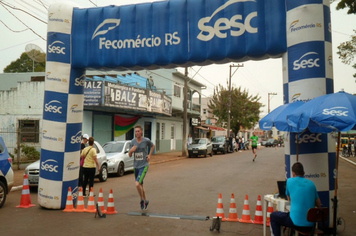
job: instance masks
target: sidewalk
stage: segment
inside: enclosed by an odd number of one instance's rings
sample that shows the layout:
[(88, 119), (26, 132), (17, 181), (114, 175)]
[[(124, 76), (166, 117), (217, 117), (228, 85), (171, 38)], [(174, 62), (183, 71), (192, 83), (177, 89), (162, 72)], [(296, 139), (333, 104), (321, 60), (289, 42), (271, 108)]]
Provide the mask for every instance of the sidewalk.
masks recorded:
[[(152, 156), (151, 158), (150, 165), (160, 164), (161, 163), (178, 160), (183, 159), (188, 157), (182, 157), (182, 151), (170, 151), (172, 152), (162, 153), (158, 153)], [(22, 169), (18, 170), (17, 167), (13, 167), (14, 175), (14, 183), (13, 187), (11, 191), (22, 190), (23, 181), (23, 177), (25, 169)]]

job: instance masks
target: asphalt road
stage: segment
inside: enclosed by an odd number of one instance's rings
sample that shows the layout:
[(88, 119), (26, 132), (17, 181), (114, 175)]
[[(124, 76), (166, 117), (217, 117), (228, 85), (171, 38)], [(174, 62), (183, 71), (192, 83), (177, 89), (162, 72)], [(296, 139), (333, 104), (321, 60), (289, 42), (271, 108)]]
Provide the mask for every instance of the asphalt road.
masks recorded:
[[(122, 177), (110, 177), (106, 183), (94, 182), (94, 192), (98, 196), (99, 188), (103, 189), (105, 204), (106, 205), (110, 189), (113, 189), (115, 209), (119, 214), (109, 215), (105, 218), (94, 218), (94, 213), (66, 213), (59, 210), (48, 210), (37, 206), (26, 209), (14, 207), (20, 204), (21, 191), (14, 191), (9, 194), (5, 205), (0, 211), (0, 232), (1, 236), (15, 235), (104, 235), (210, 235), (219, 233), (209, 231), (212, 221), (203, 219), (215, 216), (219, 192), (222, 196), (225, 216), (228, 218), (231, 194), (235, 194), (236, 207), (239, 218), (241, 217), (245, 195), (248, 194), (251, 216), (253, 220), (258, 196), (277, 192), (276, 180), (284, 180), (284, 149), (262, 148), (258, 153), (256, 161), (252, 163), (252, 153), (248, 151), (204, 158), (189, 158), (150, 166), (144, 185), (150, 204), (146, 213), (157, 216), (136, 216), (132, 214), (141, 214), (138, 194), (134, 184), (133, 173), (129, 173)], [(356, 191), (356, 167), (344, 161), (340, 161), (339, 172), (339, 216), (343, 218), (343, 224), (339, 227), (340, 235), (356, 235), (356, 218), (354, 198)], [(262, 235), (262, 226), (258, 225), (233, 222), (223, 222), (221, 228), (221, 235)], [(37, 193), (32, 191), (31, 195), (32, 203), (37, 204)], [(203, 220), (192, 219), (197, 217)]]

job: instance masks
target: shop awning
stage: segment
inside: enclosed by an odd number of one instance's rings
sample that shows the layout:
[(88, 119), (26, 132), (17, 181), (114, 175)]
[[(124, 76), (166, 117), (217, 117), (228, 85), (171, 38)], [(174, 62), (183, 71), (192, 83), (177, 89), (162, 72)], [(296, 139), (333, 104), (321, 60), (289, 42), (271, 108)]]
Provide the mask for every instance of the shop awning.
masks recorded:
[(207, 131), (210, 129), (208, 128), (206, 128), (201, 126), (197, 126), (196, 128)]
[(204, 127), (206, 127), (212, 130), (221, 131), (226, 131), (226, 129), (224, 128), (212, 125), (209, 125), (205, 124)]

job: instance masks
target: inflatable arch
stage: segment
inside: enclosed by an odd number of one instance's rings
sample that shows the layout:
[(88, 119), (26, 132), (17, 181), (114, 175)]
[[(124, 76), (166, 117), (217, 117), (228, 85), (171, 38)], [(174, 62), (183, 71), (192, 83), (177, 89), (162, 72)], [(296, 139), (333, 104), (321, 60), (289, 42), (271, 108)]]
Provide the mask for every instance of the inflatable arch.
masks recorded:
[[(283, 57), (283, 80), (285, 103), (301, 100), (308, 100), (320, 95), (333, 92), (333, 85), (330, 18), (329, 0), (172, 0), (168, 1), (121, 6), (112, 6), (83, 9), (67, 3), (57, 3), (50, 6), (49, 10), (47, 44), (47, 59), (43, 119), (43, 129), (41, 149), (41, 163), (38, 202), (42, 207), (53, 209), (61, 209), (65, 207), (68, 186), (77, 191), (80, 143), (83, 117), (84, 85), (86, 68), (102, 69), (109, 68), (149, 69), (222, 63)], [(303, 134), (299, 157), (305, 166), (307, 177), (312, 179), (316, 184), (324, 206), (330, 206), (330, 200), (334, 192), (335, 142), (326, 135), (316, 135)], [(296, 160), (295, 135), (290, 135), (285, 151), (286, 176), (290, 178), (291, 166)]]

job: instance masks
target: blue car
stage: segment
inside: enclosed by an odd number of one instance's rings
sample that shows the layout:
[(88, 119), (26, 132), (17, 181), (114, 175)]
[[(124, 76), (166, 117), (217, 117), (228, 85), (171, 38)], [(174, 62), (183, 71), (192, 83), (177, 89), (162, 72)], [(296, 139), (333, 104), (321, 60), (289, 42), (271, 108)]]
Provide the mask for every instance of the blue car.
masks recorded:
[(10, 191), (14, 183), (14, 174), (12, 168), (12, 160), (5, 145), (4, 141), (0, 135), (0, 208), (4, 205), (6, 200), (6, 196)]

